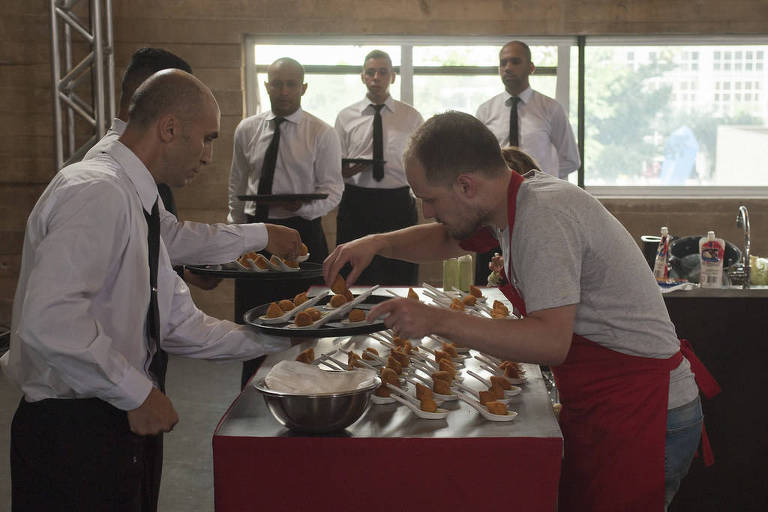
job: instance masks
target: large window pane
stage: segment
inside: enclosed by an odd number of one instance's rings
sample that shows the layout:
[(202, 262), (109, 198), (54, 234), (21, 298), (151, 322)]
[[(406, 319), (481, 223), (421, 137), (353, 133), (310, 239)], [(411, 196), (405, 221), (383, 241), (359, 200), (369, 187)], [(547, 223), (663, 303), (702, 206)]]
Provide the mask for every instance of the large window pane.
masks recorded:
[(586, 48), (585, 141), (585, 180), (587, 185), (734, 186), (768, 186), (768, 153), (761, 150), (768, 142), (768, 103), (765, 96), (768, 78), (763, 69), (766, 46), (593, 46)]

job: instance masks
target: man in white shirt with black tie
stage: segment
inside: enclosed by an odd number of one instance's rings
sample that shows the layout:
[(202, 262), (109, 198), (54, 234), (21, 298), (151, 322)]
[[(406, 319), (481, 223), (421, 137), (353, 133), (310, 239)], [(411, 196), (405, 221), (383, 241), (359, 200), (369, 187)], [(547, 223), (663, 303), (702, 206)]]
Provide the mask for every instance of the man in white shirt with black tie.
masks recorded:
[(246, 359), (288, 348), (288, 340), (259, 335), (250, 328), (209, 317), (194, 306), (187, 286), (173, 270), (159, 232), (157, 182), (181, 187), (212, 160), (212, 144), (219, 131), (220, 110), (209, 89), (193, 76), (179, 70), (165, 70), (151, 76), (137, 91), (131, 103), (129, 124), (119, 140), (92, 159), (65, 167), (55, 176), (32, 211), (27, 224), (20, 275), (14, 302), (10, 350), (0, 360), (8, 379), (18, 385), (24, 394), (11, 425), (12, 506), (14, 511), (66, 510), (155, 510), (159, 487), (158, 452), (162, 453), (162, 432), (169, 432), (179, 419), (171, 402), (161, 390), (152, 363), (159, 345), (169, 353), (208, 359)]
[[(535, 70), (529, 46), (521, 41), (511, 41), (503, 46), (499, 54), (499, 74), (505, 87), (505, 91), (480, 105), (475, 117), (485, 124), (494, 134), (502, 147), (509, 145), (516, 147), (533, 157), (543, 172), (564, 179), (579, 168), (581, 162), (575, 138), (564, 109), (558, 102), (530, 88), (529, 77)], [(498, 249), (485, 254), (478, 254), (476, 263), (476, 283), (485, 284), (489, 273), (488, 264), (492, 252), (499, 252)]]
[[(321, 263), (329, 252), (320, 219), (339, 204), (343, 188), (339, 139), (331, 126), (301, 108), (301, 98), (307, 89), (302, 65), (290, 58), (281, 58), (269, 65), (266, 85), (272, 109), (247, 118), (240, 122), (235, 131), (234, 149), (229, 184), (229, 221), (234, 223), (253, 222), (266, 222), (287, 226), (297, 230), (310, 252), (309, 261)], [(241, 201), (238, 196), (253, 195), (311, 194), (327, 194), (328, 198), (309, 201), (291, 200), (276, 202)]]
[[(343, 109), (337, 116), (335, 127), (340, 139), (343, 158), (373, 159), (373, 163), (345, 163), (342, 167), (345, 185), (337, 219), (337, 243), (341, 244), (374, 233), (388, 232), (415, 225), (418, 219), (414, 200), (405, 175), (402, 155), (410, 135), (423, 123), (423, 118), (412, 106), (393, 99), (388, 90), (396, 79), (390, 56), (381, 50), (372, 50), (365, 58), (361, 78), (367, 89), (367, 94), (363, 99)], [(377, 256), (356, 282), (363, 284), (412, 285), (418, 282), (418, 265)]]

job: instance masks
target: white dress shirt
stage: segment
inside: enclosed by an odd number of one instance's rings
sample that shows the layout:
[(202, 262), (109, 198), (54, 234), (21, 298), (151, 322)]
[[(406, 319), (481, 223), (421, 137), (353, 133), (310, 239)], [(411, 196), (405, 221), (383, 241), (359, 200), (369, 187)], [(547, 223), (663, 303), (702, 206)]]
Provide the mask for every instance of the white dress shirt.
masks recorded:
[[(519, 94), (518, 113), (520, 148), (534, 158), (539, 164), (541, 170), (556, 177), (565, 178), (570, 173), (578, 169), (580, 165), (580, 158), (577, 145), (572, 130), (562, 106), (554, 100), (529, 88)], [(509, 145), (509, 132), (511, 105), (511, 95), (506, 91), (481, 104), (475, 116), (493, 132), (501, 146)]]
[[(7, 376), (20, 387), (29, 402), (50, 398), (99, 398), (123, 410), (135, 409), (144, 402), (153, 385), (147, 369), (156, 347), (147, 340), (145, 326), (150, 294), (146, 220), (143, 211), (149, 212), (158, 197), (156, 185), (148, 170), (132, 151), (118, 141), (93, 159), (68, 166), (56, 174), (35, 206), (27, 222), (20, 275), (13, 305), (10, 349), (0, 361)], [(158, 293), (161, 345), (168, 353), (208, 359), (251, 359), (267, 353), (288, 348), (288, 339), (259, 335), (250, 327), (209, 317), (194, 305), (186, 285), (173, 270), (165, 246), (161, 240), (158, 270)]]
[[(409, 186), (405, 173), (402, 156), (411, 134), (424, 122), (419, 112), (411, 106), (396, 100), (389, 96), (384, 103), (385, 107), (381, 109), (384, 158), (386, 162), (384, 169), (384, 177), (380, 182), (374, 179), (371, 166), (366, 170), (345, 179), (346, 183), (368, 188), (396, 188)], [(375, 111), (369, 98), (365, 98), (345, 108), (338, 114), (335, 125), (341, 144), (342, 156), (346, 158), (360, 158), (373, 159), (373, 122)]]
[[(251, 251), (259, 251), (265, 248), (268, 242), (268, 234), (264, 223), (244, 224), (231, 224), (221, 223), (211, 224), (186, 221), (179, 221), (176, 216), (166, 210), (161, 200), (159, 206), (161, 233), (173, 265), (191, 265), (218, 264), (233, 261), (242, 254)], [(83, 160), (88, 160), (107, 150), (125, 131), (126, 123), (119, 118), (115, 118), (105, 136), (86, 153)]]
[[(328, 198), (305, 203), (295, 212), (275, 207), (270, 209), (269, 217), (277, 219), (295, 217), (312, 220), (325, 215), (339, 204), (343, 190), (343, 181), (341, 173), (341, 152), (338, 138), (333, 128), (318, 118), (300, 109), (286, 117), (280, 128), (280, 140), (271, 194), (289, 194), (328, 193)], [(257, 195), (265, 153), (273, 137), (275, 116), (270, 110), (247, 118), (240, 122), (236, 129), (234, 139), (234, 150), (229, 185), (229, 221), (237, 223), (246, 222), (245, 214), (255, 215), (256, 205), (254, 201), (239, 201), (237, 195)]]

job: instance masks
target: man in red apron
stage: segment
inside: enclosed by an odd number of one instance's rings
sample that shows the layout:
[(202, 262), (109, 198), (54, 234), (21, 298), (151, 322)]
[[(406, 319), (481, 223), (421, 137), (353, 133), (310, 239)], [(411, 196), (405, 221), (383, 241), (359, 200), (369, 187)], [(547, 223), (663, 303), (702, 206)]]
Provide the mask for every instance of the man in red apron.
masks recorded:
[(523, 178), (506, 167), (494, 136), (474, 117), (454, 111), (432, 117), (414, 134), (404, 157), (409, 183), (422, 202), (424, 216), (438, 222), (365, 238), (337, 247), (324, 263), (325, 279), (330, 282), (346, 262), (354, 267), (347, 280), (351, 285), (375, 254), (419, 263), (460, 255), (467, 250), (485, 250), (498, 242), (502, 249), (509, 284), (501, 289), (523, 317), (520, 321), (483, 319), (396, 298), (378, 306), (369, 313), (369, 321), (386, 314), (385, 323), (407, 338), (419, 338), (428, 334), (447, 335), (452, 341), (510, 360), (551, 365), (563, 405), (561, 418), (565, 450), (559, 501), (560, 510), (587, 511), (638, 511), (661, 510), (670, 502), (690, 464), (698, 444), (702, 418), (694, 371), (700, 380), (708, 376), (685, 345), (682, 350), (656, 284), (640, 250), (623, 227), (596, 199), (577, 187), (534, 171)]

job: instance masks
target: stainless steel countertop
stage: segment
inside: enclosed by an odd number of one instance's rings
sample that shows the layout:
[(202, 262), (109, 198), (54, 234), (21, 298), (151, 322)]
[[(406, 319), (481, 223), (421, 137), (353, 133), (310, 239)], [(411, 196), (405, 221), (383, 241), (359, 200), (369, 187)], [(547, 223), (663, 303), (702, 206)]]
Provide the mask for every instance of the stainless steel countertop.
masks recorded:
[[(397, 403), (382, 405), (372, 404), (362, 418), (342, 432), (331, 435), (339, 437), (379, 438), (398, 437), (434, 438), (513, 437), (562, 438), (562, 434), (553, 413), (542, 375), (537, 365), (524, 364), (527, 381), (522, 387), (522, 393), (511, 400), (507, 407), (518, 412), (518, 418), (509, 422), (494, 422), (486, 420), (467, 404), (459, 401), (442, 403), (441, 407), (452, 411), (445, 420), (430, 420), (418, 418), (406, 407)], [(259, 392), (249, 385), (238, 398), (222, 420), (216, 432), (216, 436), (272, 437), (306, 436), (288, 431), (273, 418)], [(316, 356), (340, 348), (346, 351), (354, 350), (358, 353), (369, 346), (381, 351), (385, 348), (376, 340), (366, 335), (352, 337), (326, 338), (308, 340), (286, 351), (269, 356), (252, 382), (262, 379), (274, 364), (283, 359), (293, 360), (300, 351), (313, 346)], [(464, 377), (464, 384), (474, 389), (486, 389), (479, 381), (467, 374), (466, 369), (471, 369), (486, 377), (488, 373), (479, 369), (479, 362), (474, 359), (466, 359), (466, 368), (461, 373)], [(497, 289), (484, 289), (491, 302), (495, 299), (506, 301)], [(422, 342), (428, 346), (437, 344), (426, 337)]]
[(697, 288), (685, 291), (679, 290), (663, 294), (665, 298), (677, 299), (682, 298), (768, 298), (768, 286), (753, 286), (747, 290), (740, 287), (718, 288)]

